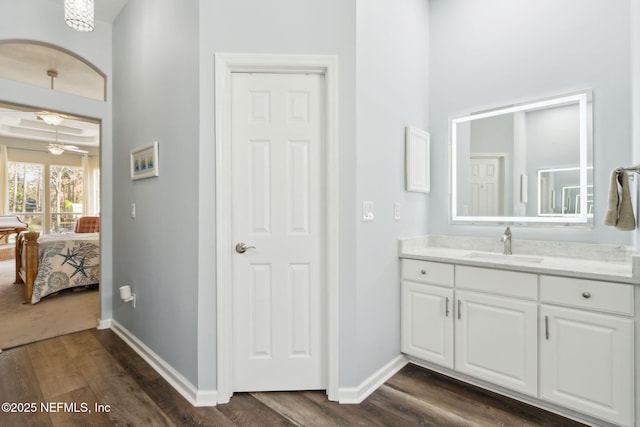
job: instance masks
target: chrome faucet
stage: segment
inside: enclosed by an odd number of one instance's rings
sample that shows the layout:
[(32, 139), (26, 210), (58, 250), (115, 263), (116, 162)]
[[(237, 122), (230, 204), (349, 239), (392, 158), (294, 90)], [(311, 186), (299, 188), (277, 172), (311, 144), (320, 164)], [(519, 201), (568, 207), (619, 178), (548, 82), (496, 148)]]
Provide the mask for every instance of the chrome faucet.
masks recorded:
[(507, 255), (511, 255), (512, 253), (512, 244), (511, 246), (512, 238), (512, 233), (509, 226), (507, 226), (502, 236), (501, 241), (504, 245), (503, 248), (503, 254)]

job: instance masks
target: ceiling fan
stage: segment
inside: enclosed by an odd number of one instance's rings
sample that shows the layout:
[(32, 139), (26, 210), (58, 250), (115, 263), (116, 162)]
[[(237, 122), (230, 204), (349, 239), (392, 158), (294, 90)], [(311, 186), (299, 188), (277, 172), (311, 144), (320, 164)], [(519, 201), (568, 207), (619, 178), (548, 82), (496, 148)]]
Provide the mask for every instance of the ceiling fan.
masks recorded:
[(55, 142), (50, 143), (47, 148), (49, 152), (55, 155), (61, 155), (65, 151), (71, 151), (86, 154), (89, 152), (81, 149), (74, 145), (70, 145), (62, 144), (58, 142), (58, 129), (56, 126), (56, 137)]
[(54, 143), (50, 143), (47, 147), (47, 148), (51, 153), (55, 155), (59, 155), (63, 153), (65, 151), (71, 151), (79, 153), (87, 154), (89, 152), (88, 151), (80, 149), (79, 147), (73, 145), (69, 145)]

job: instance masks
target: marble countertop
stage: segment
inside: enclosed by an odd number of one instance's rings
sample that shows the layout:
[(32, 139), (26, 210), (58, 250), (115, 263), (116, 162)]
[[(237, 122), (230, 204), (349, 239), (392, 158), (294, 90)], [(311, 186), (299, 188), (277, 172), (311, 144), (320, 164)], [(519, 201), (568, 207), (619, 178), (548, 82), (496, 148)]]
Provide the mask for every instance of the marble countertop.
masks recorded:
[[(399, 241), (399, 257), (498, 269), (581, 278), (586, 279), (610, 281), (640, 285), (640, 255), (625, 247), (604, 245), (560, 243), (532, 241), (520, 241), (518, 247), (513, 247), (513, 255), (503, 255), (496, 247), (494, 239), (474, 238), (460, 238), (460, 236), (427, 236), (417, 238), (403, 239)], [(501, 249), (501, 244), (496, 245)]]

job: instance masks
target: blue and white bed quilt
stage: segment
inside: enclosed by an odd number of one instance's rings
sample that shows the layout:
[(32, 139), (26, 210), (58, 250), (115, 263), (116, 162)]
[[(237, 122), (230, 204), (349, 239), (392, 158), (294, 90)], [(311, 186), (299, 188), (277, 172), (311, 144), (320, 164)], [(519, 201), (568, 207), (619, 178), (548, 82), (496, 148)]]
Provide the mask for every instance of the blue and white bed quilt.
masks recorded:
[(39, 239), (39, 261), (38, 270), (33, 289), (32, 304), (39, 302), (41, 298), (64, 289), (82, 286), (98, 284), (100, 276), (100, 256), (99, 233), (69, 233), (58, 235), (41, 235)]

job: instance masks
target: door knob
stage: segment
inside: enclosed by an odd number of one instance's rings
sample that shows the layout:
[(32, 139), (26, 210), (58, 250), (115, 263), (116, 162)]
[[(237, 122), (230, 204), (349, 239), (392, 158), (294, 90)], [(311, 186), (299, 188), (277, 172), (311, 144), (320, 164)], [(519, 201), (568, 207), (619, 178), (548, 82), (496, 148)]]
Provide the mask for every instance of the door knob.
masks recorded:
[(236, 244), (235, 248), (236, 252), (241, 254), (245, 253), (248, 249), (256, 249), (256, 247), (254, 246), (247, 246), (244, 242), (240, 242)]

